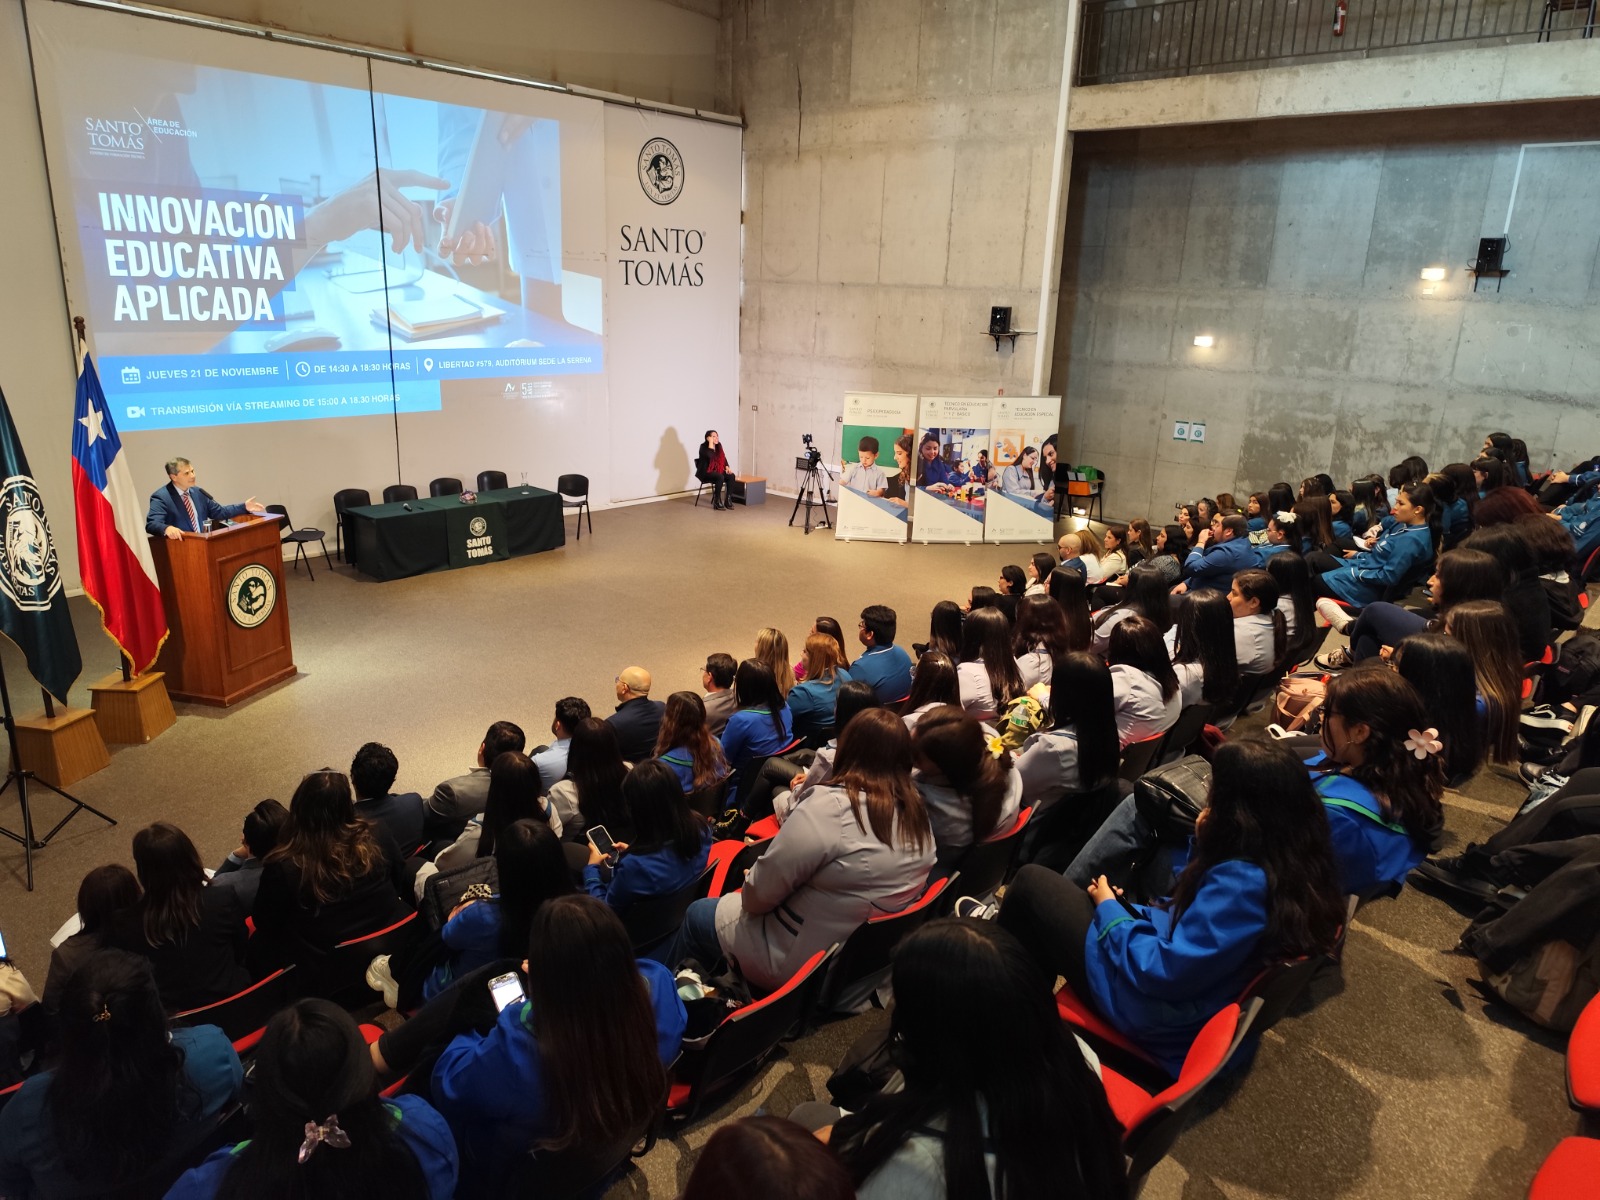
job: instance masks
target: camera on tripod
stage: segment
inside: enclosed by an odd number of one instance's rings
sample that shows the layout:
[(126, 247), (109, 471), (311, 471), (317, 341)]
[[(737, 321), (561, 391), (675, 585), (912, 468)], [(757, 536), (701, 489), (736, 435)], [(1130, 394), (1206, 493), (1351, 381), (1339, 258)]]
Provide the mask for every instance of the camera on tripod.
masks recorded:
[(804, 470), (816, 466), (821, 460), (821, 453), (814, 445), (813, 434), (807, 433), (802, 435), (804, 450), (803, 456), (797, 457), (796, 468)]

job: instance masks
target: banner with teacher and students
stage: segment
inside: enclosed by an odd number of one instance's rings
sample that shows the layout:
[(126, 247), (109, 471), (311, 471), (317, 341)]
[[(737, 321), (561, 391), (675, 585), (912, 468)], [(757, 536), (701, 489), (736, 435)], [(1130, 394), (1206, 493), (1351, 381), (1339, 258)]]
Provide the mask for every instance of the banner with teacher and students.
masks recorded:
[(911, 499), (911, 457), (918, 398), (914, 395), (879, 393), (848, 393), (844, 396), (841, 463), (836, 520), (836, 539), (906, 542)]

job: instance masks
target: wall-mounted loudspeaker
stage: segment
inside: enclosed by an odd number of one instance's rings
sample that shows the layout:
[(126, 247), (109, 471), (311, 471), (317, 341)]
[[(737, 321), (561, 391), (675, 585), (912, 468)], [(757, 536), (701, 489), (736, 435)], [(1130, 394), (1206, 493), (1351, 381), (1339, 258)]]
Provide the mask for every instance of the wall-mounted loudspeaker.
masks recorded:
[(1011, 316), (1012, 310), (1010, 306), (992, 306), (989, 324), (989, 335), (994, 336), (1002, 336), (1008, 334), (1011, 329)]

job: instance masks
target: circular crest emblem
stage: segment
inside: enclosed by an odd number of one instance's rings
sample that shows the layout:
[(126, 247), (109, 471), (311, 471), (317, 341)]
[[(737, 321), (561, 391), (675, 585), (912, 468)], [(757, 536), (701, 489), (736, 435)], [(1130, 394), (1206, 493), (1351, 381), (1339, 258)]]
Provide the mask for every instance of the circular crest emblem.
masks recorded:
[(654, 138), (643, 144), (638, 159), (638, 176), (645, 195), (657, 205), (667, 205), (676, 200), (684, 188), (684, 165), (682, 155), (671, 142), (663, 138)]
[(229, 615), (236, 624), (244, 628), (255, 628), (264, 622), (275, 609), (277, 586), (271, 570), (260, 564), (250, 564), (240, 569), (232, 578), (227, 588), (227, 602)]
[(0, 589), (21, 611), (46, 611), (61, 588), (59, 564), (45, 515), (42, 499), (32, 478), (24, 475), (7, 477), (0, 485), (0, 529), (3, 533), (3, 567), (0, 571)]
[(486, 519), (480, 516), (474, 516), (469, 523), (469, 530), (472, 537), (482, 537), (487, 531), (487, 523)]

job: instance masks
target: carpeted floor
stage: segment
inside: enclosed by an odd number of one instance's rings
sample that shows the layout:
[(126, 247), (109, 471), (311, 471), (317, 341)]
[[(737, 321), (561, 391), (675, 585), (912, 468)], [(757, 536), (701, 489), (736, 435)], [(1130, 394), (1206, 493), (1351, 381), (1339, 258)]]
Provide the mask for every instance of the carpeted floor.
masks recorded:
[[(1, 930), (18, 965), (42, 986), (52, 932), (73, 910), (77, 883), (91, 866), (128, 858), (132, 833), (157, 818), (184, 825), (211, 864), (237, 845), (242, 815), (264, 795), (287, 801), (303, 772), (327, 765), (344, 769), (361, 741), (382, 740), (401, 758), (400, 788), (423, 790), (469, 766), (487, 724), (509, 718), (542, 742), (557, 697), (581, 694), (603, 715), (610, 709), (617, 670), (638, 663), (655, 673), (655, 696), (697, 686), (707, 652), (747, 656), (762, 625), (781, 627), (796, 650), (816, 615), (833, 615), (850, 631), (862, 606), (886, 602), (901, 614), (901, 642), (923, 639), (931, 604), (996, 579), (1000, 565), (1021, 561), (1032, 547), (850, 545), (785, 527), (791, 504), (775, 497), (767, 506), (725, 514), (683, 500), (599, 513), (593, 535), (550, 554), (380, 585), (318, 564), (315, 582), (291, 575), (288, 590), (299, 676), (228, 711), (179, 705), (179, 724), (148, 746), (114, 748), (110, 767), (71, 789), (120, 821), (114, 829), (82, 813), (36, 858), (37, 890), (23, 890), (21, 847), (0, 842)], [(1564, 1099), (1560, 1041), (1485, 1003), (1469, 983), (1476, 965), (1451, 951), (1469, 916), (1410, 888), (1399, 900), (1372, 905), (1357, 918), (1346, 950), (1343, 988), (1267, 1033), (1249, 1071), (1233, 1082), (1149, 1178), (1146, 1200), (1252, 1200), (1257, 1197), (1488, 1200), (1522, 1196), (1540, 1159), (1575, 1125)], [(882, 1013), (837, 1022), (791, 1045), (717, 1114), (662, 1142), (613, 1194), (672, 1198), (716, 1122), (762, 1109), (784, 1113), (802, 1100), (822, 1098), (822, 1084), (845, 1048)], [(1524, 794), (1505, 772), (1489, 768), (1446, 805), (1451, 844), (1479, 838), (1504, 822)], [(81, 686), (114, 670), (116, 654), (86, 600), (72, 603), (86, 666)], [(40, 711), (20, 657), (8, 643), (1, 654), (19, 716)], [(66, 810), (62, 800), (35, 791), (34, 817), (46, 829)], [(14, 795), (0, 795), (0, 822), (20, 829)]]

